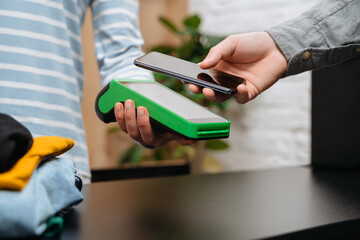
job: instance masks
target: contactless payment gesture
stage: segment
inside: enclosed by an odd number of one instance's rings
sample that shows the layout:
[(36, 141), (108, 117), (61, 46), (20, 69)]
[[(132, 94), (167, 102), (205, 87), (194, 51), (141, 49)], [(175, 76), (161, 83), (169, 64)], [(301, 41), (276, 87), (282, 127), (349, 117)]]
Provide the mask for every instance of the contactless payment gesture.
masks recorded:
[(215, 91), (230, 95), (236, 93), (237, 85), (245, 83), (244, 79), (240, 77), (223, 72), (213, 69), (204, 70), (200, 68), (198, 64), (181, 59), (157, 52), (151, 52), (134, 60), (134, 65), (141, 67), (173, 77), (183, 81), (189, 83), (212, 89)]

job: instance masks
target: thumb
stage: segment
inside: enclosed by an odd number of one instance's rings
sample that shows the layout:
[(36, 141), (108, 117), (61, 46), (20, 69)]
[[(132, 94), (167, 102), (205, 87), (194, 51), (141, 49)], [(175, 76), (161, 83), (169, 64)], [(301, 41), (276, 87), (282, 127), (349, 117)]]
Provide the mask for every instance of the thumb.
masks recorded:
[(230, 35), (211, 49), (205, 59), (200, 63), (200, 67), (204, 69), (215, 67), (220, 61), (221, 60), (227, 59), (232, 57), (236, 49), (239, 39), (242, 36), (238, 35)]
[(211, 49), (206, 57), (203, 61), (199, 63), (199, 65), (202, 69), (206, 69), (211, 68), (217, 65), (218, 63), (221, 59), (221, 53), (220, 49), (215, 46), (216, 47), (211, 48)]

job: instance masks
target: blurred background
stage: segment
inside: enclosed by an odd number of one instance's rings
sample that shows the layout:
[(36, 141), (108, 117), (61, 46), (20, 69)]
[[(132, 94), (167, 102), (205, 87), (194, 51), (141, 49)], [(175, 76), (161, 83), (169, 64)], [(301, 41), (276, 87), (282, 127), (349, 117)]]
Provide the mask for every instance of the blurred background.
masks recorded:
[[(309, 72), (283, 79), (251, 102), (244, 105), (237, 104), (234, 100), (220, 106), (212, 105), (200, 97), (193, 96), (184, 89), (180, 89), (176, 81), (159, 76), (155, 77), (185, 95), (212, 109), (231, 121), (230, 137), (226, 140), (208, 142), (202, 141), (191, 147), (182, 147), (172, 143), (167, 147), (156, 150), (144, 150), (140, 148), (113, 124), (106, 125), (97, 118), (94, 109), (94, 102), (97, 94), (101, 89), (97, 64), (95, 59), (91, 18), (91, 12), (88, 11), (83, 30), (83, 47), (85, 74), (85, 92), (83, 98), (83, 111), (89, 149), (91, 169), (126, 167), (133, 165), (174, 164), (193, 164), (196, 172), (212, 172), (250, 170), (295, 165), (304, 165), (310, 163), (310, 85), (310, 76)], [(260, 31), (295, 17), (315, 4), (318, 0), (289, 1), (283, 0), (268, 1), (264, 0), (139, 0), (140, 27), (145, 42), (144, 47), (145, 52), (155, 49), (193, 61), (199, 61), (206, 53), (210, 47), (228, 35), (238, 33), (253, 31)]]

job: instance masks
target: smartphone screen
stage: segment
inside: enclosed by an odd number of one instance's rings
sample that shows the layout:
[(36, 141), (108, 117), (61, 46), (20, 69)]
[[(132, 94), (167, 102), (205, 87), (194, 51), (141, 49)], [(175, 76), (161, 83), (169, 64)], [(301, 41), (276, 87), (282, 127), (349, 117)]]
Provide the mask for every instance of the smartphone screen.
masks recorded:
[(157, 72), (182, 80), (182, 81), (192, 83), (204, 87), (210, 88), (216, 91), (227, 94), (234, 94), (238, 85), (244, 83), (244, 79), (240, 77), (212, 69), (206, 70), (200, 68), (199, 65), (188, 61), (177, 58), (164, 54), (156, 52), (151, 52), (134, 60), (134, 65), (141, 67)]

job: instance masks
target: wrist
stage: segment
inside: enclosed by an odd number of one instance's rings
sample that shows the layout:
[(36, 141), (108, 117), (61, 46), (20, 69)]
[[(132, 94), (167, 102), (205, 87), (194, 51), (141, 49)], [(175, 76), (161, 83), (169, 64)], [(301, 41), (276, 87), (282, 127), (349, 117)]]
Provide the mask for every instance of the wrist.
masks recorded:
[(271, 42), (271, 51), (270, 51), (273, 59), (275, 60), (274, 63), (276, 64), (278, 72), (278, 76), (276, 77), (280, 78), (284, 76), (288, 68), (288, 61), (286, 56), (274, 39), (268, 32), (265, 32)]

